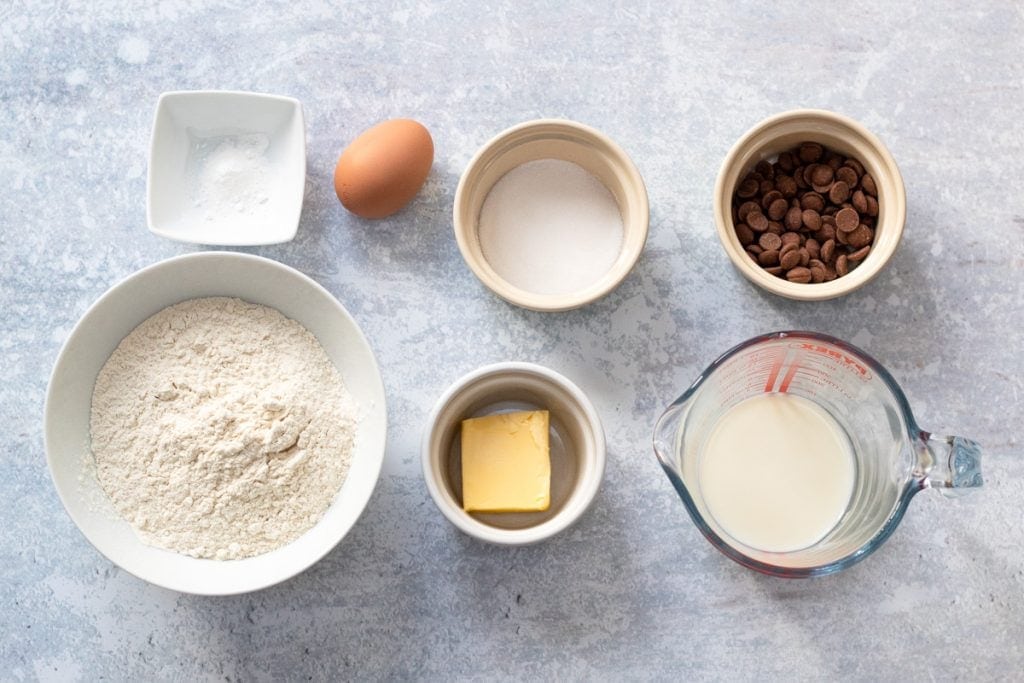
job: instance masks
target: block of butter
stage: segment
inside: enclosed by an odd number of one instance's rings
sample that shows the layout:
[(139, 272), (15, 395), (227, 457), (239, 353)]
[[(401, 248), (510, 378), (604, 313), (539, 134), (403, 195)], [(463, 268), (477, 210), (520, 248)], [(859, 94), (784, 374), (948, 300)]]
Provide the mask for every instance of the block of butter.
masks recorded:
[(463, 420), (461, 427), (461, 448), (463, 509), (467, 511), (494, 512), (547, 511), (550, 502), (549, 414), (548, 410), (505, 413)]

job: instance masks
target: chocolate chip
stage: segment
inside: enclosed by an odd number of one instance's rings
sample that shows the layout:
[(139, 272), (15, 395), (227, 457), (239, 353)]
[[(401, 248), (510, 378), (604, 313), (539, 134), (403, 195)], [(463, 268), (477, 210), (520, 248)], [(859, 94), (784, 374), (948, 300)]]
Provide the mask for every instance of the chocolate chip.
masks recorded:
[(841, 180), (834, 182), (829, 191), (829, 200), (835, 204), (841, 204), (847, 201), (850, 196), (850, 186), (844, 181)]
[(805, 247), (810, 255), (811, 259), (818, 259), (820, 256), (820, 246), (816, 239), (810, 238), (806, 240)]
[(825, 207), (825, 202), (823, 197), (816, 192), (807, 192), (801, 199), (801, 205), (803, 209), (812, 209), (820, 213)]
[(812, 231), (817, 231), (821, 226), (821, 218), (817, 211), (810, 209), (805, 209), (801, 215), (802, 224), (808, 229)]
[(747, 199), (754, 196), (758, 192), (760, 185), (759, 181), (752, 178), (746, 178), (739, 186), (736, 192), (739, 197)]
[(780, 255), (779, 265), (783, 268), (782, 269), (787, 271), (800, 265), (801, 261), (801, 257), (800, 250), (793, 245), (790, 246), (794, 246), (794, 248)]
[(815, 167), (815, 164), (811, 164), (804, 167), (802, 175), (805, 182), (809, 187), (813, 184), (812, 175), (813, 171)]
[(846, 159), (843, 165), (849, 167), (854, 170), (858, 177), (864, 174), (865, 170), (862, 164), (854, 158), (851, 157)]
[(833, 259), (836, 243), (832, 238), (823, 243), (820, 249), (820, 259), (827, 263), (832, 261)]
[(757, 202), (750, 201), (746, 201), (739, 205), (737, 212), (737, 216), (740, 221), (745, 221), (751, 211), (759, 211), (760, 208)]
[(844, 276), (849, 273), (848, 262), (848, 257), (844, 254), (842, 254), (837, 257), (835, 265), (835, 271), (838, 277)]
[(772, 202), (768, 208), (768, 217), (773, 220), (779, 221), (786, 215), (788, 207), (788, 202), (780, 196), (780, 197)]
[(828, 185), (832, 183), (834, 176), (834, 172), (832, 168), (825, 164), (818, 164), (812, 167), (811, 176), (811, 181), (812, 185)]
[(789, 246), (800, 247), (801, 237), (797, 232), (787, 231), (780, 238), (784, 247)]
[(781, 249), (782, 244), (782, 239), (778, 235), (771, 233), (765, 233), (760, 236), (758, 243), (764, 250), (768, 251)]
[(873, 217), (877, 217), (879, 209), (878, 200), (873, 197), (869, 195), (865, 198), (867, 206), (867, 209), (865, 213), (869, 216)]
[(813, 163), (818, 161), (821, 159), (823, 152), (823, 148), (820, 144), (812, 142), (806, 142), (800, 145), (798, 152), (800, 160), (805, 163)]
[(835, 170), (835, 176), (838, 182), (839, 181), (845, 182), (849, 188), (856, 187), (859, 181), (859, 176), (855, 170), (848, 166), (842, 166)]
[(812, 273), (807, 267), (796, 267), (786, 272), (786, 279), (792, 282), (801, 283), (809, 283), (812, 279)]
[(836, 226), (839, 231), (844, 232), (850, 232), (856, 229), (860, 222), (860, 218), (856, 210), (848, 207), (842, 209), (836, 213)]
[(803, 224), (802, 221), (802, 210), (798, 207), (790, 207), (785, 215), (784, 221), (785, 227), (789, 230), (797, 230), (801, 228)]
[(854, 209), (860, 214), (867, 214), (868, 206), (866, 196), (862, 190), (859, 189), (854, 191), (851, 197), (851, 202)]
[(736, 225), (735, 231), (738, 239), (743, 246), (751, 244), (754, 240), (754, 232), (744, 223), (740, 223)]
[(767, 212), (769, 206), (777, 199), (782, 197), (782, 193), (774, 189), (762, 195), (759, 203), (763, 211)]
[(820, 243), (824, 244), (824, 242), (835, 239), (836, 233), (834, 225), (827, 222), (826, 219), (831, 217), (823, 217), (821, 229), (815, 233), (815, 238)]
[(782, 175), (775, 178), (776, 189), (786, 198), (790, 198), (795, 196), (798, 190), (797, 182), (790, 176), (786, 175)]
[(779, 264), (779, 252), (776, 250), (764, 250), (758, 256), (758, 262), (763, 266), (773, 266)]
[(768, 220), (760, 211), (754, 212), (752, 211), (747, 217), (747, 223), (754, 232), (760, 233), (766, 231), (768, 227)]
[(854, 252), (850, 253), (847, 257), (849, 261), (858, 262), (862, 261), (870, 253), (871, 247), (870, 245), (861, 248)]
[(804, 178), (804, 166), (797, 166), (793, 172), (793, 178), (799, 189), (807, 190), (810, 186), (809, 184)]
[(866, 194), (873, 197), (877, 197), (877, 189), (873, 178), (870, 173), (865, 173), (861, 178), (861, 186)]
[(873, 230), (866, 225), (862, 223), (854, 230), (847, 234), (847, 243), (855, 249), (859, 249), (869, 245), (872, 243), (874, 236)]

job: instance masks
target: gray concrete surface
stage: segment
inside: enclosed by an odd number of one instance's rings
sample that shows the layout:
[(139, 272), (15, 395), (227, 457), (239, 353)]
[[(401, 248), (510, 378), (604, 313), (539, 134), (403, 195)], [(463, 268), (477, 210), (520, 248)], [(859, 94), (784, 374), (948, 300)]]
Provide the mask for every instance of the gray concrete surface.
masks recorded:
[[(728, 3), (266, 3), (226, 3), (220, 7), (170, 0), (159, 4), (19, 2), (0, 8), (0, 336), (2, 451), (0, 470), (0, 678), (49, 680), (716, 679), (988, 680), (1017, 678), (1024, 667), (1024, 524), (1020, 433), (1023, 429), (1024, 208), (1019, 171), (1024, 152), (1024, 12), (1017, 2)], [(148, 130), (161, 91), (205, 88), (251, 90), (298, 97), (308, 122), (308, 179), (302, 223), (293, 243), (249, 250), (296, 267), (326, 286), (355, 315), (377, 353), (389, 397), (390, 441), (379, 487), (356, 528), (325, 560), (286, 584), (238, 598), (206, 599), (158, 590), (120, 571), (89, 546), (63, 511), (47, 474), (40, 427), (47, 376), (62, 342), (89, 304), (120, 278), (159, 259), (199, 249), (154, 237), (144, 229)], [(901, 528), (877, 554), (844, 574), (792, 583), (754, 574), (722, 557), (701, 538), (650, 452), (655, 417), (718, 353), (749, 336), (783, 327), (825, 331), (860, 345), (892, 369), (926, 429), (971, 436), (985, 445), (985, 490), (953, 502), (929, 490), (915, 499)], [(647, 181), (652, 210), (649, 243), (637, 268), (619, 290), (580, 311), (548, 316), (517, 309), (490, 295), (463, 264), (451, 230), (450, 212), (458, 177), (477, 147), (514, 122), (546, 116), (572, 118), (604, 130), (630, 153)], [(832, 109), (860, 120), (887, 142), (905, 177), (909, 206), (905, 238), (888, 269), (867, 288), (837, 301), (802, 305), (763, 294), (733, 271), (713, 232), (711, 197), (716, 170), (729, 147), (748, 127), (767, 115), (804, 105)], [(609, 451), (606, 479), (595, 505), (574, 529), (540, 546), (517, 549), (486, 546), (459, 533), (437, 512), (421, 479), (418, 452), (426, 412), (452, 380), (483, 363), (532, 360), (566, 373), (589, 393), (605, 421)], [(417, 117), (434, 132), (437, 159), (425, 188), (408, 208), (390, 219), (368, 223), (345, 213), (330, 183), (336, 157), (349, 139), (379, 119)]]

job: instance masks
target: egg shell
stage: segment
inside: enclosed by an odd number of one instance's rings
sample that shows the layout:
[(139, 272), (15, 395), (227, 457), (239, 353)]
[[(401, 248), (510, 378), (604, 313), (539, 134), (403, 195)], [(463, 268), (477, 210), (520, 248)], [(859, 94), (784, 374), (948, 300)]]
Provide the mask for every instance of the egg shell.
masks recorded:
[(434, 148), (430, 133), (422, 124), (410, 119), (394, 119), (380, 123), (365, 131), (352, 141), (339, 157), (335, 171), (334, 180), (336, 193), (343, 206), (356, 215), (366, 218), (380, 218), (393, 214), (407, 204), (421, 188), (429, 173), (432, 164)]

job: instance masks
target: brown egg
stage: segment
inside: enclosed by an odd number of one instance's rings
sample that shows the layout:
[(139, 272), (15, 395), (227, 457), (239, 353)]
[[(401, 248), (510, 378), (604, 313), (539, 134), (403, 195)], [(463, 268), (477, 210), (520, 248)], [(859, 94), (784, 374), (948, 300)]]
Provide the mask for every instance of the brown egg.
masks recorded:
[(335, 169), (334, 182), (337, 195), (344, 207), (356, 215), (366, 218), (381, 218), (395, 213), (412, 199), (425, 182), (432, 164), (434, 147), (430, 134), (424, 126), (412, 119), (394, 119), (380, 123), (362, 133), (342, 152)]

